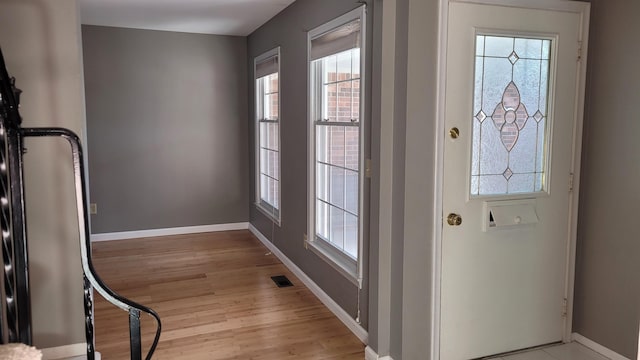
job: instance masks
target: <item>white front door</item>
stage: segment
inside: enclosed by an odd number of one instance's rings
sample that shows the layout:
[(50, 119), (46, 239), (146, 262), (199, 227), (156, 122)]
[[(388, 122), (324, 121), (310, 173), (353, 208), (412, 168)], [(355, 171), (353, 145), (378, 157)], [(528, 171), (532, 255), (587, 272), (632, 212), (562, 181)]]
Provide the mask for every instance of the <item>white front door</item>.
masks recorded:
[(563, 340), (567, 286), (568, 249), (571, 227), (572, 178), (575, 144), (581, 139), (575, 126), (583, 120), (578, 118), (579, 40), (582, 33), (583, 19), (579, 13), (492, 5), (452, 2), (449, 7), (445, 106), (443, 205), (440, 355), (443, 360), (476, 358)]

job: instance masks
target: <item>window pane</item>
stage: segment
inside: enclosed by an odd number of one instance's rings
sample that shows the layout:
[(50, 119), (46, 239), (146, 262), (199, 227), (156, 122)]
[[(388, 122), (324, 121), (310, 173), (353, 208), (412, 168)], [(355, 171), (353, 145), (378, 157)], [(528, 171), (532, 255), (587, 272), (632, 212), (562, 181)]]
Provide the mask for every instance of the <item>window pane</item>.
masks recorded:
[(261, 174), (260, 177), (260, 198), (265, 201), (269, 202), (268, 179), (266, 176)]
[(521, 102), (530, 113), (532, 109), (531, 116), (538, 108), (540, 93), (540, 88), (541, 62), (537, 60), (519, 59), (513, 66), (513, 80), (519, 90)]
[(329, 121), (337, 121), (337, 84), (333, 83), (323, 85), (323, 97), (322, 101), (323, 105), (322, 120)]
[(330, 127), (328, 126), (315, 126), (316, 132), (316, 160), (325, 163), (329, 163), (329, 149)]
[(345, 159), (344, 166), (349, 169), (352, 169), (358, 171), (359, 169), (359, 127), (345, 127)]
[(259, 129), (260, 135), (259, 133), (260, 141), (259, 145), (262, 149), (267, 147), (268, 131), (268, 124), (266, 123), (261, 122), (260, 124), (259, 122)]
[(273, 151), (265, 149), (260, 149), (260, 172), (268, 176), (277, 180), (279, 178), (278, 174), (279, 170), (278, 157), (278, 152)]
[(269, 170), (268, 175), (272, 177), (273, 179), (278, 180), (279, 180), (279, 169), (278, 152), (272, 151), (268, 151), (269, 163), (268, 161), (269, 167), (268, 165)]
[(531, 173), (517, 174), (513, 174), (511, 178), (509, 179), (508, 184), (508, 193), (520, 193), (533, 192), (535, 191), (534, 187), (535, 183), (535, 173), (529, 172)]
[(321, 60), (322, 66), (322, 75), (323, 83), (326, 84), (332, 82), (337, 82), (337, 55), (331, 55)]
[(521, 58), (537, 59), (541, 59), (542, 53), (542, 39), (534, 39), (516, 38), (514, 46), (514, 52)]
[(352, 52), (353, 51), (350, 50), (337, 54), (337, 72), (336, 81), (342, 81), (351, 79), (352, 65)]
[[(484, 58), (480, 56), (476, 57), (475, 72), (475, 85), (474, 85), (476, 89), (483, 89), (483, 74)], [(474, 116), (480, 113), (482, 109), (482, 92), (478, 91), (474, 93), (474, 108), (473, 112)]]
[(329, 205), (320, 201), (316, 201), (316, 233), (320, 236), (325, 239), (329, 239)]
[(358, 173), (353, 171), (345, 170), (345, 209), (350, 212), (357, 215), (358, 213), (359, 199), (358, 194), (359, 196), (359, 182)]
[(351, 50), (352, 54), (352, 77), (355, 78), (360, 78), (360, 50), (359, 48), (355, 48)]
[(352, 104), (351, 111), (352, 111), (351, 118), (355, 121), (359, 121), (360, 119), (360, 80), (353, 80), (351, 84), (352, 84), (352, 93), (351, 91), (352, 101), (351, 99)]
[(330, 184), (329, 179), (329, 167), (330, 166), (318, 163), (316, 170), (316, 197), (329, 203), (329, 188)]
[(278, 120), (279, 118), (278, 97), (278, 93), (271, 93), (266, 95), (265, 96), (265, 108), (264, 112), (265, 114), (265, 118), (271, 120)]
[(260, 173), (263, 174), (267, 174), (268, 172), (268, 161), (267, 150), (263, 149), (260, 149)]
[(268, 144), (267, 148), (274, 150), (279, 150), (279, 123), (269, 123), (268, 126), (269, 131)]
[(344, 166), (345, 164), (345, 126), (329, 126), (328, 133), (329, 138), (328, 145), (328, 157), (327, 162), (333, 165)]
[(508, 166), (508, 153), (500, 139), (500, 134), (491, 120), (492, 119), (487, 119), (482, 123), (480, 133), (476, 136), (480, 136), (480, 149), (475, 150), (480, 154), (480, 174), (502, 174)]
[(341, 208), (344, 208), (345, 198), (345, 170), (341, 168), (335, 167), (329, 167), (330, 177), (330, 188), (329, 192), (330, 198), (330, 203)]
[(270, 179), (269, 187), (270, 196), (272, 201), (269, 203), (276, 209), (280, 208), (279, 207), (279, 181), (272, 179)]
[(278, 73), (274, 73), (266, 77), (265, 86), (265, 92), (270, 93), (279, 91), (279, 78)]
[(508, 59), (504, 58), (484, 58), (484, 65), (483, 69), (476, 69), (476, 71), (483, 71), (483, 85), (482, 90), (476, 89), (478, 91), (482, 91), (482, 100), (483, 98), (482, 110), (487, 114), (491, 114), (497, 105), (501, 100), (505, 87), (511, 80), (511, 74), (512, 66)]
[[(536, 147), (537, 145), (536, 140), (537, 124), (533, 121), (528, 121), (523, 129), (519, 133), (518, 141), (511, 151), (509, 158), (509, 167), (515, 174), (524, 173), (531, 173), (535, 172), (535, 167), (536, 157), (531, 155), (536, 154)], [(514, 179), (510, 179), (511, 182)], [(510, 191), (512, 188), (510, 185)]]
[[(477, 36), (476, 41), (476, 49), (474, 91), (474, 106), (471, 118), (473, 135), (472, 144), (470, 191), (471, 195), (495, 195), (543, 191), (546, 163), (546, 115), (549, 78), (549, 57), (551, 42), (547, 40), (512, 37)], [(485, 41), (483, 50), (478, 45)]]
[(345, 230), (344, 217), (344, 211), (332, 206), (330, 208), (330, 241), (333, 245), (342, 250), (344, 249), (344, 234)]
[(501, 175), (487, 175), (479, 177), (479, 195), (488, 194), (503, 194), (507, 193), (507, 182), (505, 178)]
[(336, 120), (344, 122), (351, 122), (352, 116), (352, 81), (344, 81), (337, 84), (337, 109)]
[(480, 55), (481, 56), (484, 54), (484, 50), (485, 36), (481, 36), (481, 35), (476, 37), (476, 55)]
[(537, 135), (538, 142), (536, 148), (536, 164), (535, 171), (540, 173), (544, 173), (544, 159), (546, 151), (545, 146), (545, 119), (543, 116), (537, 125)]
[(346, 213), (345, 216), (345, 231), (344, 248), (345, 252), (351, 256), (352, 258), (357, 259), (358, 255), (358, 218), (350, 214)]
[(506, 57), (510, 55), (513, 50), (514, 43), (514, 39), (510, 37), (485, 36), (485, 56), (491, 56)]

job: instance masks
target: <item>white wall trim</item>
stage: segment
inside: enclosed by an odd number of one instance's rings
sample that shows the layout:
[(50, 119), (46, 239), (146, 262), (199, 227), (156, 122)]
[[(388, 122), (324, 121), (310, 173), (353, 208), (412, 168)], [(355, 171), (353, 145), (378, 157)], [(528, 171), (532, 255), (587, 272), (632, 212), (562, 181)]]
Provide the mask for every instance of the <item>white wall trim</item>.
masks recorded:
[(312, 280), (296, 265), (287, 257), (257, 229), (252, 224), (248, 224), (248, 228), (276, 257), (281, 260), (286, 267), (307, 286), (312, 293), (341, 321), (346, 325), (349, 330), (365, 344), (368, 344), (368, 332), (359, 324)]
[(91, 242), (118, 240), (151, 237), (174, 235), (192, 234), (196, 233), (239, 230), (246, 230), (249, 226), (249, 222), (242, 222), (238, 223), (219, 224), (209, 225), (193, 226), (156, 229), (106, 233), (91, 234)]
[(578, 333), (571, 333), (571, 339), (576, 342), (604, 356), (612, 360), (631, 360), (614, 351), (587, 338), (583, 336)]
[[(86, 343), (76, 343), (78, 344), (73, 344), (56, 347), (40, 349), (43, 355), (43, 360), (52, 360), (69, 359), (71, 358), (86, 359), (86, 352), (87, 350)], [(101, 358), (100, 353), (96, 352), (96, 360), (100, 360)]]
[(365, 360), (392, 360), (394, 359), (390, 356), (384, 356), (380, 357), (371, 347), (367, 346), (365, 349)]

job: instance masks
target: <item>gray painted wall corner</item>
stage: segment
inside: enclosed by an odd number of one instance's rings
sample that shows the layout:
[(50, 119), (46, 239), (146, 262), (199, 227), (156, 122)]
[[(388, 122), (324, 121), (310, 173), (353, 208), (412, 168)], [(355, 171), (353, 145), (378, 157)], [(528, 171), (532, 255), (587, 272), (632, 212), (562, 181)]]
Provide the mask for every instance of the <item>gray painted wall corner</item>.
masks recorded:
[(91, 190), (91, 201), (98, 204), (98, 215), (92, 215), (92, 232), (99, 233), (242, 222), (248, 221), (248, 153), (247, 105), (246, 38), (95, 26), (84, 25), (83, 32), (89, 149), (88, 153)]
[(640, 3), (621, 0), (592, 0), (588, 69), (588, 79), (585, 109), (578, 236), (577, 250), (573, 331), (582, 335), (631, 359), (636, 359), (638, 348), (638, 327), (640, 320), (640, 264), (637, 257), (640, 252), (635, 217), (640, 211), (640, 193), (637, 188), (640, 177), (640, 142), (636, 141), (640, 130), (636, 108), (640, 100), (640, 73), (637, 69), (636, 59), (640, 54), (640, 44), (637, 40), (640, 24), (637, 20), (640, 13)]
[(434, 212), (435, 193), (436, 125), (436, 108), (438, 71), (437, 67), (438, 21), (439, 8), (438, 1), (409, 0), (408, 11), (408, 44), (406, 126), (406, 149), (404, 228), (403, 275), (402, 358), (407, 359), (429, 358), (432, 350), (431, 338), (432, 334), (431, 328), (432, 288), (431, 278), (432, 272), (434, 221), (438, 217)]

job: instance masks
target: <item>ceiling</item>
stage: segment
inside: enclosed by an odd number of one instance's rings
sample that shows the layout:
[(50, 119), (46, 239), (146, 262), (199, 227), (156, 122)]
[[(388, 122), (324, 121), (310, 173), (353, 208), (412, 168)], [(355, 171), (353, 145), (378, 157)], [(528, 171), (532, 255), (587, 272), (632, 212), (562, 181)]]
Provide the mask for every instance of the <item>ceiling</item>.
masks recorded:
[(169, 31), (212, 34), (246, 36), (266, 22), (296, 0), (80, 0), (81, 20), (82, 24)]

